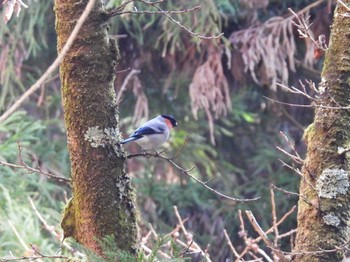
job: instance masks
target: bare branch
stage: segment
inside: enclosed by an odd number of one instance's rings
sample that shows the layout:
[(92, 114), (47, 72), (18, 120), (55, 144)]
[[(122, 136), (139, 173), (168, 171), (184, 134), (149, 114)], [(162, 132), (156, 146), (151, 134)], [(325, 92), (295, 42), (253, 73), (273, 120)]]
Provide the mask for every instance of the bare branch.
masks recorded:
[[(261, 235), (255, 239), (248, 237), (247, 233), (245, 229), (244, 221), (241, 210), (238, 212), (240, 224), (240, 228), (239, 235), (243, 239), (246, 246), (243, 251), (239, 255), (234, 247), (231, 247), (230, 248), (236, 258), (235, 262), (239, 262), (246, 261), (242, 258), (246, 255), (249, 255), (255, 258), (253, 261), (263, 261), (253, 253), (257, 253), (264, 257), (267, 261), (271, 262), (274, 260), (268, 256), (258, 245), (258, 241), (264, 240), (265, 242), (268, 234), (276, 230), (277, 227), (285, 221), (287, 217), (295, 211), (296, 207), (297, 206), (293, 206), (291, 210), (284, 214), (282, 218), (278, 222), (276, 218), (273, 222), (273, 226), (267, 230)], [(278, 235), (277, 239), (281, 239), (281, 236), (285, 237), (294, 233), (291, 231), (284, 234)], [(226, 233), (225, 237), (227, 240), (230, 247), (230, 240), (228, 236)], [(277, 244), (273, 244), (271, 240), (270, 241), (274, 250)], [(273, 199), (273, 192), (270, 197)], [(266, 236), (265, 240), (262, 238)], [(286, 257), (287, 260), (290, 259)], [(250, 211), (245, 211), (248, 212)]]
[(314, 105), (296, 104), (283, 102), (264, 96), (262, 96), (268, 100), (273, 101), (271, 102), (276, 102), (276, 103), (290, 106), (295, 107), (312, 108), (318, 108), (333, 109), (342, 110), (346, 109), (350, 109), (350, 106), (342, 107), (341, 106), (337, 107), (330, 106), (318, 105)]
[[(208, 254), (202, 250), (200, 246), (195, 242), (194, 241), (194, 236), (191, 234), (189, 234), (184, 225), (184, 222), (181, 217), (178, 211), (177, 206), (174, 206), (174, 208), (175, 214), (179, 222), (180, 227), (183, 232), (188, 243), (186, 247), (186, 250), (193, 249), (195, 250), (193, 251), (200, 252), (204, 257), (208, 256)], [(185, 252), (187, 251), (183, 250), (182, 253), (187, 253)]]
[[(147, 242), (150, 238), (151, 234), (157, 242), (157, 248), (156, 252), (163, 257), (169, 259), (173, 258), (171, 255), (173, 251), (173, 244), (174, 242), (178, 244), (183, 247), (183, 250), (176, 255), (183, 256), (181, 255), (199, 254), (203, 257), (205, 261), (212, 262), (206, 249), (202, 249), (194, 240), (194, 235), (190, 233), (185, 227), (185, 223), (189, 218), (182, 219), (176, 206), (174, 206), (174, 211), (179, 223), (175, 227), (171, 232), (165, 235), (165, 237), (172, 237), (167, 242), (159, 246), (160, 240), (158, 235), (151, 224), (149, 224), (150, 231), (148, 232), (146, 236), (142, 238), (142, 242), (141, 245), (146, 254), (151, 255), (156, 251), (151, 249), (146, 246)], [(180, 229), (185, 237), (185, 241), (179, 240), (180, 234)], [(165, 253), (159, 249), (162, 248), (166, 248), (168, 253)]]
[[(168, 19), (179, 26), (179, 27), (193, 36), (198, 37), (198, 38), (207, 40), (212, 39), (216, 39), (221, 37), (224, 33), (222, 33), (218, 35), (206, 36), (202, 36), (201, 34), (197, 33), (195, 33), (183, 25), (178, 21), (177, 21), (168, 14), (167, 13), (163, 13)], [(155, 5), (154, 5), (158, 10), (163, 11), (159, 6)]]
[(69, 185), (70, 185), (71, 180), (63, 177), (57, 176), (51, 173), (42, 171), (40, 167), (38, 168), (34, 168), (27, 165), (24, 161), (22, 156), (22, 152), (23, 148), (21, 146), (19, 141), (17, 142), (18, 146), (18, 154), (20, 165), (9, 163), (0, 160), (0, 165), (5, 166), (7, 166), (13, 168), (17, 168), (26, 170), (26, 172), (30, 174), (33, 173), (38, 173), (56, 181), (61, 183), (63, 182)]
[(301, 251), (293, 252), (295, 251), (290, 252), (284, 251), (279, 251), (282, 253), (286, 255), (297, 255), (310, 254), (315, 255), (325, 253), (331, 253), (341, 251), (347, 251), (349, 250), (348, 245), (350, 244), (350, 240), (340, 246), (335, 246), (335, 248), (333, 249), (323, 249), (319, 247), (318, 248), (320, 249), (313, 251)]
[(32, 95), (35, 91), (39, 89), (45, 81), (57, 68), (69, 50), (73, 43), (81, 28), (94, 6), (96, 0), (89, 0), (88, 4), (80, 17), (77, 22), (72, 32), (64, 46), (59, 54), (53, 63), (49, 67), (41, 77), (18, 99), (16, 101), (9, 109), (0, 116), (0, 123), (6, 119), (18, 109), (27, 98)]
[(127, 68), (125, 69), (124, 69), (116, 71), (116, 74), (118, 74), (126, 72), (130, 70), (131, 70), (131, 68)]
[(338, 2), (343, 6), (349, 11), (350, 11), (350, 8), (341, 0), (337, 0), (337, 2)]
[(276, 227), (277, 221), (277, 216), (276, 212), (275, 197), (273, 187), (270, 187), (270, 197), (272, 213), (272, 226), (274, 229), (275, 237), (274, 241), (274, 245), (277, 246), (278, 244), (278, 239), (279, 233), (277, 225)]
[(312, 206), (318, 210), (320, 210), (320, 208), (314, 204), (308, 199), (304, 196), (299, 194), (299, 193), (288, 191), (284, 189), (278, 187), (272, 184), (271, 185), (273, 188), (286, 194), (289, 195), (297, 196), (299, 198), (303, 199), (303, 201), (310, 205), (311, 206)]
[(7, 221), (10, 227), (18, 239), (23, 248), (27, 251), (30, 251), (30, 249), (21, 236), (13, 224), (11, 220), (9, 220)]
[(266, 233), (262, 230), (260, 226), (257, 222), (254, 216), (251, 211), (246, 211), (246, 215), (247, 215), (250, 222), (255, 230), (260, 236), (268, 247), (272, 249), (276, 255), (280, 260), (278, 261), (287, 262), (288, 260), (277, 246), (275, 246), (273, 242), (269, 239)]
[(55, 231), (55, 226), (53, 226), (49, 225), (42, 215), (41, 215), (39, 211), (35, 205), (33, 200), (29, 197), (28, 198), (28, 199), (32, 208), (39, 219), (44, 226), (44, 228), (58, 240), (62, 243), (63, 246), (69, 250), (72, 254), (82, 257), (86, 256), (76, 250), (68, 244), (66, 242), (62, 242), (63, 234), (60, 234)]
[[(224, 234), (224, 235), (227, 241), (228, 245), (230, 248), (232, 252), (235, 256), (238, 259), (240, 256), (234, 247), (227, 233), (226, 229), (223, 230)], [(237, 260), (240, 261), (242, 260)]]
[(148, 153), (144, 152), (146, 153), (140, 153), (127, 155), (126, 158), (128, 159), (136, 157), (150, 157), (159, 158), (165, 160), (178, 170), (180, 171), (180, 173), (192, 179), (203, 186), (204, 187), (217, 195), (229, 200), (239, 202), (247, 202), (254, 201), (260, 199), (260, 197), (253, 198), (249, 199), (244, 199), (231, 197), (218, 191), (207, 185), (207, 183), (202, 181), (194, 176), (193, 176), (189, 173), (195, 169), (195, 167), (186, 170), (177, 164), (170, 158), (157, 153), (153, 154), (154, 153)]
[[(300, 81), (298, 82), (300, 82), (303, 89), (303, 91), (293, 86), (290, 87), (279, 83), (276, 83), (277, 86), (281, 86), (280, 87), (288, 92), (295, 94), (300, 94), (304, 96), (313, 101), (315, 98), (309, 95), (306, 91), (305, 85)], [(317, 93), (319, 93), (318, 91), (317, 89)]]
[[(127, 1), (122, 4), (118, 7), (114, 9), (112, 9), (107, 12), (107, 16), (110, 17), (114, 16), (113, 13), (116, 13), (121, 11), (124, 10), (125, 7), (129, 4), (133, 2), (141, 2), (143, 1), (136, 0), (131, 0)], [(156, 4), (164, 2), (166, 0), (162, 0), (158, 1), (150, 2), (144, 1), (144, 2), (148, 4)]]
[[(196, 6), (192, 8), (180, 10), (164, 10), (158, 5), (156, 4), (164, 2), (164, 0), (152, 2), (144, 0), (131, 0), (126, 2), (117, 8), (113, 9), (106, 13), (108, 18), (118, 15), (125, 14), (158, 14), (166, 16), (169, 20), (178, 26), (183, 30), (187, 32), (193, 36), (197, 37), (201, 39), (215, 39), (220, 38), (223, 34), (208, 36), (204, 36), (198, 33), (193, 32), (193, 31), (185, 26), (180, 22), (174, 19), (170, 14), (179, 14), (191, 12), (195, 11), (201, 8), (201, 6)], [(158, 11), (123, 11), (126, 5), (132, 2), (140, 2), (158, 9)]]
[(72, 258), (67, 256), (57, 255), (45, 255), (39, 251), (37, 247), (36, 248), (33, 244), (29, 244), (31, 247), (35, 255), (31, 256), (26, 256), (16, 257), (12, 256), (6, 257), (1, 257), (0, 260), (1, 262), (16, 261), (21, 261), (25, 260), (32, 261), (44, 259), (44, 258), (52, 260), (57, 259), (61, 259), (67, 261), (72, 260)]
[(125, 91), (128, 84), (131, 79), (135, 74), (139, 74), (141, 72), (140, 70), (132, 69), (128, 74), (124, 80), (122, 85), (117, 95), (116, 100), (116, 104), (118, 105), (120, 101), (122, 95), (124, 91)]
[(175, 213), (176, 216), (179, 222), (180, 227), (186, 236), (188, 234), (186, 228), (185, 229), (184, 224), (180, 215), (178, 211), (177, 206), (173, 206)]
[[(284, 214), (282, 218), (273, 226), (269, 228), (269, 229), (264, 232), (267, 234), (268, 234), (272, 232), (273, 232), (275, 226), (276, 227), (277, 227), (285, 221), (287, 217), (293, 213), (295, 211), (296, 207), (295, 204), (288, 212)], [(258, 242), (263, 239), (260, 236), (255, 239), (254, 238), (254, 242)]]
[(126, 11), (121, 11), (115, 12), (115, 10), (113, 10), (107, 14), (109, 18), (115, 16), (125, 14), (135, 14), (139, 15), (144, 14), (151, 14), (149, 15), (158, 14), (162, 14), (160, 15), (167, 14), (181, 14), (195, 11), (200, 9), (202, 7), (200, 6), (195, 6), (195, 7), (187, 9), (177, 10), (173, 10), (155, 11), (146, 11), (148, 10), (140, 11), (130, 11), (132, 10)]
[(304, 162), (304, 161), (300, 156), (295, 147), (295, 146), (294, 142), (291, 142), (287, 136), (288, 135), (284, 134), (281, 130), (280, 133), (287, 142), (294, 153), (295, 158), (298, 162), (296, 163), (303, 164)]
[(316, 1), (312, 3), (304, 8), (297, 12), (297, 15), (299, 15), (303, 14), (307, 12), (311, 9), (323, 3), (325, 1), (323, 0), (319, 0), (317, 1)]
[(299, 164), (302, 164), (303, 162), (303, 160), (299, 157), (291, 154), (286, 151), (280, 147), (278, 146), (276, 146), (277, 149), (283, 153), (288, 156), (294, 161)]
[[(316, 189), (312, 184), (303, 174), (300, 170), (289, 165), (282, 160), (279, 160), (282, 164), (292, 170), (298, 175), (299, 175), (304, 182), (311, 188), (313, 189), (316, 194), (317, 199), (318, 203), (318, 208), (317, 208), (320, 212), (321, 200), (321, 199)], [(309, 172), (307, 169), (306, 170)], [(316, 205), (315, 207), (317, 207)]]
[(292, 20), (292, 22), (297, 29), (300, 38), (309, 38), (313, 43), (315, 47), (314, 52), (314, 57), (317, 59), (323, 56), (328, 47), (327, 47), (325, 35), (319, 35), (317, 39), (318, 40), (316, 40), (314, 35), (310, 28), (312, 24), (310, 23), (309, 22), (310, 16), (309, 16), (305, 18), (300, 12), (297, 15), (291, 8), (287, 8), (294, 16), (297, 22), (296, 22)]
[[(263, 256), (268, 262), (274, 262), (273, 259), (272, 259), (267, 255), (265, 251), (260, 248), (259, 249), (258, 247), (257, 252)], [(259, 261), (261, 261), (260, 259)]]
[(278, 237), (278, 239), (282, 239), (282, 238), (290, 236), (296, 233), (297, 231), (297, 229), (293, 229), (283, 234), (280, 234)]

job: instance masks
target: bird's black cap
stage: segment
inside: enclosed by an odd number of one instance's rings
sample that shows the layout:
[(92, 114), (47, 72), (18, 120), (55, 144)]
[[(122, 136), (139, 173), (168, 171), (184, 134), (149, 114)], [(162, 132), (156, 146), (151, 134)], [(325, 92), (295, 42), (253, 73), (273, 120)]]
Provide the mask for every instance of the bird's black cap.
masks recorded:
[(175, 118), (171, 115), (166, 114), (162, 114), (161, 116), (166, 119), (168, 119), (171, 123), (173, 127), (176, 127), (177, 126), (177, 122)]

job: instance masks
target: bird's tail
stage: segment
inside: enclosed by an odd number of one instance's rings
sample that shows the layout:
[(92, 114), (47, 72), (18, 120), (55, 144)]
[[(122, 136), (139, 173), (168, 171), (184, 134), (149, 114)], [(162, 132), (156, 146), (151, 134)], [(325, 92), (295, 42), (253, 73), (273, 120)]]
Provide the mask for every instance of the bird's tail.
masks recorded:
[(139, 139), (139, 137), (130, 137), (120, 142), (121, 144), (125, 144), (132, 141)]

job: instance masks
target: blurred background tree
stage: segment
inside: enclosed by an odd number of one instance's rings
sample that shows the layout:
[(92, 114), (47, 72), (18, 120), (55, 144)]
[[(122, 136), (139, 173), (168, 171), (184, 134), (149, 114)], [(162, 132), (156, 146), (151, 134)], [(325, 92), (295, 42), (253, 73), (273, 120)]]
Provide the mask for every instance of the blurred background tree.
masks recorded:
[[(236, 197), (263, 196), (259, 201), (247, 204), (239, 204), (227, 202), (196, 184), (185, 179), (167, 164), (159, 160), (129, 160), (128, 170), (138, 191), (137, 199), (142, 219), (142, 235), (147, 235), (150, 222), (159, 234), (169, 233), (177, 223), (172, 206), (177, 206), (183, 218), (188, 218), (186, 226), (196, 237), (196, 241), (205, 247), (215, 262), (234, 258), (226, 243), (222, 229), (226, 228), (232, 241), (238, 249), (243, 248), (237, 213), (239, 209), (251, 209), (263, 227), (267, 228), (272, 220), (268, 186), (272, 183), (291, 191), (297, 191), (299, 178), (281, 164), (279, 158), (289, 163), (289, 159), (276, 150), (277, 145), (288, 151), (289, 147), (280, 135), (281, 130), (294, 142), (301, 155), (305, 149), (301, 139), (304, 128), (312, 121), (313, 113), (311, 109), (272, 103), (267, 97), (294, 104), (309, 104), (306, 98), (285, 92), (276, 82), (300, 87), (299, 79), (307, 78), (318, 82), (323, 59), (315, 59), (313, 43), (299, 38), (295, 28), (291, 26), (288, 8), (310, 14), (314, 36), (325, 34), (328, 40), (332, 1), (215, 0), (167, 1), (159, 4), (163, 10), (179, 10), (201, 5), (201, 9), (192, 13), (172, 14), (173, 18), (197, 33), (204, 35), (225, 34), (220, 40), (202, 40), (192, 36), (164, 16), (125, 14), (110, 18), (110, 33), (118, 42), (121, 58), (116, 70), (115, 88), (118, 93), (123, 85), (121, 99), (120, 126), (127, 135), (141, 122), (160, 113), (171, 113), (177, 118), (179, 125), (166, 148), (169, 155), (181, 147), (188, 133), (190, 138), (176, 160), (184, 167), (196, 166), (197, 175), (217, 190)], [(10, 251), (17, 256), (31, 251), (21, 243), (33, 243), (45, 253), (54, 253), (59, 247), (59, 241), (43, 226), (28, 200), (32, 199), (47, 222), (59, 229), (60, 214), (70, 193), (70, 189), (44, 177), (0, 166), (1, 217), (0, 226), (1, 257)], [(49, 79), (23, 106), (21, 110), (0, 124), (0, 160), (14, 163), (18, 162), (17, 140), (21, 141), (25, 161), (44, 170), (67, 177), (70, 169), (66, 145), (58, 74)], [(22, 10), (19, 17), (0, 27), (0, 113), (4, 112), (42, 73), (56, 56), (56, 40), (52, 1), (42, 2), (30, 0), (28, 9)], [(276, 206), (280, 216), (296, 204), (297, 199), (276, 192)], [(155, 10), (139, 1), (127, 5), (126, 10)], [(295, 213), (293, 218), (284, 222), (281, 231), (286, 232), (296, 227)], [(106, 8), (112, 9), (121, 5), (123, 1), (105, 0)], [(126, 151), (138, 153), (138, 146), (128, 146)], [(284, 241), (281, 249), (290, 250), (290, 241)], [(141, 71), (128, 78), (129, 68)], [(63, 248), (63, 253), (71, 253)]]

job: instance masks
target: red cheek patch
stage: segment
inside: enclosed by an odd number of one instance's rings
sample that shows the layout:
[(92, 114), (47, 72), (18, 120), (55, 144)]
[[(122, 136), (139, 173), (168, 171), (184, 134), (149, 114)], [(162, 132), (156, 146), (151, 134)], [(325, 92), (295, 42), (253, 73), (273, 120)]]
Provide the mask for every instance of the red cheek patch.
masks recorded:
[(165, 122), (169, 128), (170, 129), (173, 127), (171, 121), (167, 119), (165, 119)]

